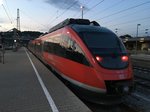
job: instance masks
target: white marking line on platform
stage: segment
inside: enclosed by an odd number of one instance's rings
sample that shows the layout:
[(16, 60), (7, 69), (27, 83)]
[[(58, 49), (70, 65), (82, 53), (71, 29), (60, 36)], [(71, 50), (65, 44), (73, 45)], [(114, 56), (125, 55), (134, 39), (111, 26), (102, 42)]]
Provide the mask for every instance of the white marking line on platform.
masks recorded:
[(45, 94), (50, 106), (51, 107), (53, 112), (59, 112), (59, 111), (56, 106), (53, 100), (48, 91), (41, 78), (38, 72), (31, 59), (29, 55), (26, 50), (25, 48), (25, 51), (27, 55), (34, 70), (38, 79), (38, 81), (39, 81), (42, 88)]
[(150, 99), (147, 98), (136, 93), (133, 93), (133, 95), (142, 99), (146, 101), (150, 102)]

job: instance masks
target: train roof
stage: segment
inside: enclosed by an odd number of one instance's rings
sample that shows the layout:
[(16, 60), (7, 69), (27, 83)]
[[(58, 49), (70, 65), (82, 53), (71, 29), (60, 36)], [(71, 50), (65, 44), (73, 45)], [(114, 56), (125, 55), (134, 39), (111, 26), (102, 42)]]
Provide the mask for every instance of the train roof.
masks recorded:
[(53, 27), (49, 30), (49, 34), (50, 33), (54, 31), (64, 27), (72, 24), (81, 25), (88, 25), (97, 26), (101, 26), (95, 21), (91, 21), (87, 19), (79, 19), (69, 18), (65, 20)]
[(95, 26), (91, 25), (90, 26), (84, 25), (71, 25), (71, 26), (77, 33), (84, 32), (99, 32), (103, 33), (101, 32), (106, 33), (112, 33), (112, 31), (104, 27), (99, 26)]

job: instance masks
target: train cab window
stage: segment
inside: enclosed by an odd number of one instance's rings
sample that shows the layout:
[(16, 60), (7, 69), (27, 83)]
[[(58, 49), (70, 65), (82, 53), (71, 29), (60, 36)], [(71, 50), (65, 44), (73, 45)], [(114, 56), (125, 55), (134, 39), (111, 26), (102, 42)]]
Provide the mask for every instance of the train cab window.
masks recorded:
[(106, 52), (120, 52), (125, 51), (125, 47), (124, 46), (120, 44), (119, 40), (116, 36), (116, 35), (112, 33), (108, 33), (94, 32), (82, 32), (84, 33), (80, 33), (82, 34), (82, 38), (89, 48), (93, 50), (92, 51), (97, 48), (101, 49), (103, 49), (98, 52), (102, 51), (103, 53)]
[(105, 68), (114, 69), (119, 69), (126, 68), (128, 65), (128, 61), (124, 62), (121, 59), (122, 56), (126, 56), (127, 54), (127, 53), (123, 44), (116, 35), (110, 32), (84, 32), (80, 33), (81, 36), (83, 41), (84, 41), (87, 46), (92, 53), (95, 57), (96, 58), (97, 56), (102, 58), (102, 61), (98, 61), (99, 65), (100, 65)]
[[(82, 40), (89, 50), (97, 62), (100, 66), (109, 69), (120, 69), (127, 68), (128, 66), (128, 61), (124, 61), (123, 62), (122, 57), (128, 57), (127, 51), (126, 51), (125, 47), (120, 39), (111, 31), (106, 28), (98, 26), (79, 25), (72, 25), (73, 30), (75, 31)], [(98, 60), (97, 58), (98, 56)], [(100, 60), (101, 58), (101, 62)]]

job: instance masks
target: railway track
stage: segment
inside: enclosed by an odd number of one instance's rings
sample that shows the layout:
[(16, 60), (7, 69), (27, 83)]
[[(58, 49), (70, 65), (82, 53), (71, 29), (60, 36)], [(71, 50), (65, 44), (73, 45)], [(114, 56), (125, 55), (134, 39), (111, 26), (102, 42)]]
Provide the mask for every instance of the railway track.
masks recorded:
[(90, 103), (85, 101), (82, 101), (94, 112), (141, 112), (139, 111), (138, 111), (130, 106), (126, 105), (128, 104), (122, 103), (118, 105), (117, 105), (107, 106), (109, 105), (105, 106), (107, 105), (102, 105)]
[(136, 84), (142, 86), (146, 89), (150, 89), (150, 62), (149, 58), (143, 58), (145, 57), (141, 58), (138, 58), (138, 56), (133, 58), (132, 56), (133, 71), (134, 72), (135, 82)]
[(141, 68), (149, 69), (150, 71), (150, 60), (146, 59), (135, 58), (131, 58), (132, 63), (134, 67)]
[(134, 71), (135, 83), (144, 87), (145, 88), (150, 89), (150, 69), (145, 68), (141, 67), (134, 66), (133, 68), (135, 69), (133, 69)]

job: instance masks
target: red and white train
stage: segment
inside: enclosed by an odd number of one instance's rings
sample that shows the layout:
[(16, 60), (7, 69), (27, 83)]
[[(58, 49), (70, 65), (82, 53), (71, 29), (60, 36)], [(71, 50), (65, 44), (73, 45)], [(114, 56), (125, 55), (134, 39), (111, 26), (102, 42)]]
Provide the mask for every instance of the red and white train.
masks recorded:
[(81, 97), (93, 102), (100, 103), (117, 103), (121, 101), (121, 99), (131, 92), (133, 89), (133, 76), (131, 64), (129, 56), (121, 40), (111, 31), (106, 28), (102, 27), (95, 21), (90, 22), (89, 20), (85, 19), (74, 19), (70, 18), (72, 19), (67, 19), (62, 22), (51, 29), (50, 29), (48, 34), (41, 36), (34, 40), (30, 41), (28, 48), (40, 59), (46, 64), (53, 68), (57, 73), (71, 84), (77, 92), (81, 94)]

